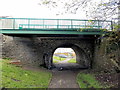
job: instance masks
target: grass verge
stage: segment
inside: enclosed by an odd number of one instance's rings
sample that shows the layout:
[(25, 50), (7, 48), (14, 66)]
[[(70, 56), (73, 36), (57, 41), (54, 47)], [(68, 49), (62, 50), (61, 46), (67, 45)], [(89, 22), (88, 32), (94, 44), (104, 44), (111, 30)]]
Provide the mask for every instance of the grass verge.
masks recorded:
[(79, 73), (77, 77), (77, 81), (78, 83), (80, 88), (106, 88), (102, 86), (95, 78), (93, 74), (91, 74)]
[(58, 56), (53, 56), (53, 59), (57, 60), (62, 61), (66, 60), (66, 58), (56, 57)]
[(67, 62), (70, 63), (76, 63), (76, 60), (75, 59), (71, 59)]
[(2, 63), (2, 69), (0, 69), (0, 72), (2, 72), (2, 83), (0, 87), (3, 88), (3, 87), (8, 88), (48, 88), (49, 83), (52, 75), (50, 72), (42, 72), (44, 71), (39, 72), (35, 71), (23, 70), (22, 68), (18, 67), (15, 66), (8, 63), (10, 61), (8, 60), (2, 60), (4, 59), (0, 60), (0, 66)]
[(58, 63), (60, 61), (56, 60), (53, 60), (53, 63)]

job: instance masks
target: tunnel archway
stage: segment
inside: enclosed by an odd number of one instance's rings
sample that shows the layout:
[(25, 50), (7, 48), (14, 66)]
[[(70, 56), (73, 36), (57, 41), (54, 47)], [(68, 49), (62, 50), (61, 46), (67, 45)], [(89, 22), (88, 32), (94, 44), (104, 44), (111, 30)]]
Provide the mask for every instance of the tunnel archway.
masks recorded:
[(61, 67), (59, 66), (64, 67), (66, 66), (67, 67), (78, 65), (76, 63), (76, 55), (73, 49), (71, 48), (57, 48), (54, 53), (52, 60), (54, 60), (51, 62), (55, 65), (53, 66)]
[(79, 64), (79, 68), (90, 68), (90, 64), (91, 62), (88, 57), (88, 56), (83, 49), (79, 47), (79, 45), (69, 43), (65, 43), (65, 44), (60, 45), (55, 48), (52, 52), (51, 56), (51, 60), (50, 60), (52, 68), (53, 67), (55, 67), (53, 62), (53, 58), (52, 58), (56, 49), (59, 48), (69, 48), (73, 49), (76, 55), (76, 63)]

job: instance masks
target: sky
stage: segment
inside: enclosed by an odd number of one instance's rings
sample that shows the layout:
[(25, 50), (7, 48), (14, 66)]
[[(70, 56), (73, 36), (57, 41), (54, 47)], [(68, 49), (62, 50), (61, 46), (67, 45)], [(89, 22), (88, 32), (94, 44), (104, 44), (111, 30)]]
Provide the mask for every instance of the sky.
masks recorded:
[[(39, 4), (41, 0), (0, 0), (0, 16), (10, 16), (14, 18), (61, 18), (76, 19), (87, 19), (84, 11), (83, 13), (82, 10), (81, 10), (75, 14), (71, 14), (57, 15), (56, 17), (56, 13), (59, 11), (63, 11), (63, 8), (62, 10), (61, 5), (58, 6), (60, 6), (59, 8), (50, 10), (50, 9), (44, 6), (39, 5)], [(102, 1), (106, 1), (106, 2), (110, 0), (91, 0), (97, 3)], [(63, 0), (63, 2), (68, 1), (70, 0)]]
[[(39, 1), (41, 0), (0, 0), (0, 16), (9, 16), (15, 18), (61, 18), (76, 19), (85, 19), (85, 15), (84, 13), (74, 14), (68, 14), (56, 16), (56, 14), (58, 10), (51, 10), (46, 7), (42, 6), (39, 5)], [(68, 51), (66, 52), (71, 51), (69, 52), (73, 51), (72, 49), (68, 48), (67, 49), (63, 48), (60, 48), (56, 50), (56, 52), (61, 51)], [(60, 7), (59, 10), (62, 10)]]
[[(76, 14), (67, 14), (56, 16), (57, 11), (62, 10), (60, 7), (59, 10), (54, 9), (52, 10), (48, 9), (47, 7), (41, 6), (39, 4), (40, 0), (0, 0), (0, 16), (10, 16), (14, 18), (60, 18), (64, 19), (62, 18), (75, 19), (86, 19), (85, 14), (84, 12), (79, 12)], [(56, 50), (58, 51), (73, 51), (70, 49), (66, 49), (64, 50), (64, 48)], [(93, 0), (96, 1), (98, 0)]]
[(10, 16), (16, 18), (71, 18), (84, 19), (86, 18), (84, 13), (74, 14), (68, 14), (56, 16), (56, 14), (57, 10), (53, 9), (55, 10), (51, 10), (46, 7), (42, 6), (39, 5), (39, 1), (41, 0), (0, 0), (0, 16)]
[(71, 48), (57, 48), (54, 53), (60, 53), (69, 52), (73, 52), (75, 51)]

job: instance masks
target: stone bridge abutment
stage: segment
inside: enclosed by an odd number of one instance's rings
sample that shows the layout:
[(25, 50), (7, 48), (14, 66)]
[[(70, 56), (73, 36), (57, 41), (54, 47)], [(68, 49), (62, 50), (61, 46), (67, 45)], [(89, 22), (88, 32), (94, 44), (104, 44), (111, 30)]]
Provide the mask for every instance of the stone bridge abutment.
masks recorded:
[(32, 36), (34, 37), (18, 37), (3, 35), (3, 47), (2, 52), (3, 58), (7, 57), (8, 58), (12, 58), (16, 60), (20, 60), (24, 66), (25, 65), (39, 66), (43, 64), (44, 64), (49, 68), (51, 68), (53, 64), (52, 61), (53, 54), (56, 49), (61, 47), (66, 48), (71, 48), (75, 51), (76, 55), (76, 59), (77, 63), (78, 63), (84, 68), (91, 68), (92, 63), (94, 59), (94, 50), (95, 40), (94, 36), (90, 36), (74, 37), (38, 37)]

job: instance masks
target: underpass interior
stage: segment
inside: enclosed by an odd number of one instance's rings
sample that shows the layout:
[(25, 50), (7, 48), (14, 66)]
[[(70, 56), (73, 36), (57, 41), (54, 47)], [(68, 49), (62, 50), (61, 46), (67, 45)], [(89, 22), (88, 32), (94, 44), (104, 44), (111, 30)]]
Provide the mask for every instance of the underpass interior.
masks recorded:
[(90, 61), (87, 57), (86, 53), (83, 51), (85, 50), (83, 50), (76, 45), (70, 44), (66, 44), (64, 45), (63, 45), (55, 49), (52, 57), (52, 64), (54, 68), (55, 70), (55, 68), (59, 70), (71, 70), (84, 69), (89, 68), (89, 65)]

